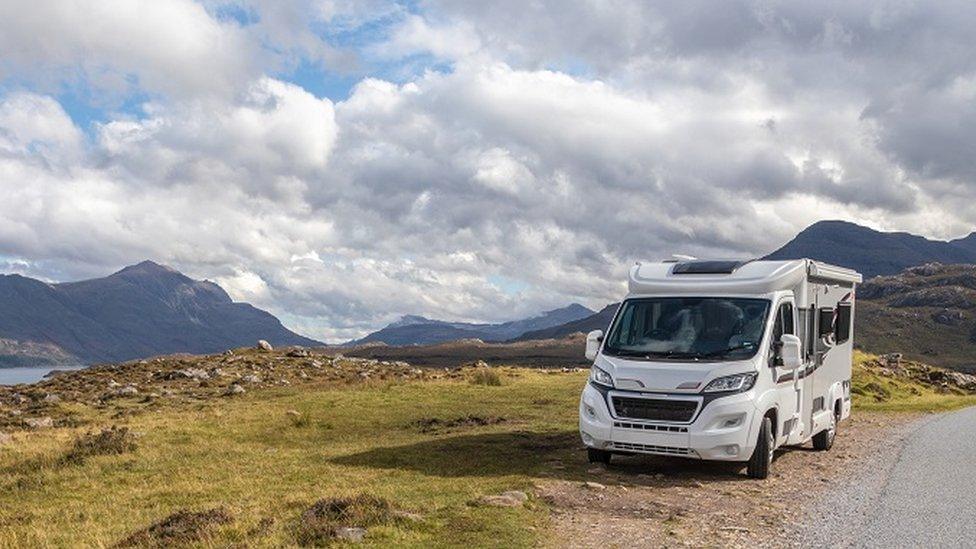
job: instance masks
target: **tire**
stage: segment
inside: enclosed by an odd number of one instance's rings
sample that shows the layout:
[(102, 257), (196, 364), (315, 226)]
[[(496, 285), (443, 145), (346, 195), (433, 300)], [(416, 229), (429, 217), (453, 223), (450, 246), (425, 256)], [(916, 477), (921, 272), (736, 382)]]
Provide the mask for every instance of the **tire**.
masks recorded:
[(814, 449), (820, 451), (829, 451), (832, 447), (836, 436), (838, 421), (836, 411), (832, 416), (832, 421), (830, 426), (826, 429), (815, 435), (812, 440)]
[(612, 454), (608, 451), (591, 448), (587, 448), (587, 452), (588, 458), (589, 463), (601, 463), (607, 466), (609, 466), (611, 459)]
[(774, 449), (774, 444), (771, 418), (764, 417), (758, 434), (756, 446), (747, 466), (747, 473), (748, 477), (756, 479), (764, 479), (768, 477), (770, 471)]

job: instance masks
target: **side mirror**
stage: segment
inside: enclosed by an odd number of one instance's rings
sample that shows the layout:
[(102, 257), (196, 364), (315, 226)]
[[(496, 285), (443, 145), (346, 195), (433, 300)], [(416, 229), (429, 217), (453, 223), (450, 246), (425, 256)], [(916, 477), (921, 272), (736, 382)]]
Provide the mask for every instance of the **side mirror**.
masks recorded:
[(801, 342), (800, 338), (795, 335), (789, 334), (783, 334), (780, 338), (779, 354), (782, 362), (780, 366), (786, 369), (792, 370), (798, 368), (802, 365), (802, 355)]
[(590, 361), (595, 360), (604, 336), (604, 332), (601, 330), (595, 330), (588, 333), (586, 339), (585, 357)]

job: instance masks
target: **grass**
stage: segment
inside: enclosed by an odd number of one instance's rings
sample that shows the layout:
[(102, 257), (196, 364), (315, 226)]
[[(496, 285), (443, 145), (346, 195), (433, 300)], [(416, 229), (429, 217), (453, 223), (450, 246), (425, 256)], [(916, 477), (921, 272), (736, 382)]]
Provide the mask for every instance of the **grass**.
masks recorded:
[[(137, 449), (109, 443), (64, 466), (52, 466), (81, 440), (91, 440), (80, 429), (58, 429), (18, 435), (14, 443), (0, 448), (0, 547), (111, 546), (170, 518), (222, 510), (230, 520), (210, 521), (198, 545), (294, 546), (309, 539), (301, 517), (317, 502), (372, 497), (419, 520), (372, 520), (364, 545), (417, 547), (490, 546), (524, 547), (537, 544), (548, 520), (545, 505), (533, 500), (521, 508), (501, 508), (472, 505), (479, 497), (515, 489), (526, 490), (552, 459), (579, 459), (575, 409), (585, 373), (549, 373), (532, 370), (509, 370), (505, 387), (474, 385), (462, 380), (378, 385), (348, 389), (284, 388), (136, 415), (115, 422), (139, 436)], [(504, 413), (504, 421), (474, 421), (470, 418), (495, 418)]]
[[(187, 403), (109, 420), (83, 405), (71, 404), (73, 415), (94, 425), (112, 423), (119, 426), (103, 430), (64, 428), (17, 434), (13, 443), (0, 447), (0, 547), (97, 547), (171, 539), (197, 546), (273, 547), (331, 543), (337, 527), (368, 527), (364, 546), (437, 547), (527, 547), (545, 543), (548, 513), (545, 503), (532, 499), (523, 507), (501, 508), (474, 504), (482, 496), (530, 488), (535, 478), (554, 474), (553, 462), (583, 463), (576, 428), (577, 399), (587, 373), (503, 368), (504, 386), (472, 383), (470, 379), (399, 383), (376, 382), (352, 388), (297, 386), (250, 392), (239, 397)], [(929, 385), (883, 375), (866, 365), (871, 356), (857, 354), (852, 389), (857, 411), (940, 411), (976, 404), (975, 396), (941, 393)], [(582, 480), (583, 465), (554, 473), (564, 478)]]
[(496, 370), (488, 368), (477, 368), (471, 376), (471, 383), (476, 385), (495, 386), (502, 386), (502, 381), (501, 377)]
[(855, 350), (851, 392), (855, 410), (891, 412), (937, 412), (954, 410), (968, 406), (976, 405), (976, 395), (967, 394), (957, 391), (941, 392), (930, 384), (924, 384), (908, 378), (881, 375), (876, 369), (869, 368), (867, 364), (878, 357)]

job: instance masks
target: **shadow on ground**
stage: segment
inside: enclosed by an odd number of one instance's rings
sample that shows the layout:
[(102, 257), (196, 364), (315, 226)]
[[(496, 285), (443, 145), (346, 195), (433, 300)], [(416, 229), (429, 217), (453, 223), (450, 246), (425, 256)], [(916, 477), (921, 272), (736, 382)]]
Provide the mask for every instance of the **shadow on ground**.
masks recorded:
[[(595, 466), (588, 463), (577, 432), (573, 430), (548, 432), (519, 431), (458, 435), (405, 445), (380, 448), (334, 458), (331, 462), (342, 465), (373, 468), (410, 470), (433, 476), (449, 477), (524, 475), (566, 480), (592, 480)], [(713, 462), (645, 455), (615, 456), (607, 473), (620, 481), (638, 485), (660, 485), (661, 475), (671, 484), (727, 483), (748, 480), (744, 473), (744, 463)]]

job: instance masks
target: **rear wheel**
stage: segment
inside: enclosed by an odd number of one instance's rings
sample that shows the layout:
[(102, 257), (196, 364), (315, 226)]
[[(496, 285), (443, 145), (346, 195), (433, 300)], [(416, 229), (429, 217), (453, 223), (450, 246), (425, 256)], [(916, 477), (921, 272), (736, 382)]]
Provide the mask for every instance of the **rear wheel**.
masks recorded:
[(821, 451), (826, 451), (830, 450), (834, 442), (836, 436), (838, 421), (837, 414), (836, 412), (831, 415), (831, 422), (828, 428), (815, 435), (812, 440), (814, 449)]
[(771, 418), (764, 416), (759, 432), (756, 446), (747, 466), (747, 474), (750, 478), (761, 479), (767, 478), (769, 474), (774, 450), (774, 444)]
[(609, 466), (611, 459), (611, 455), (612, 455), (609, 451), (592, 448), (587, 448), (588, 458), (589, 463), (601, 463), (605, 465)]

